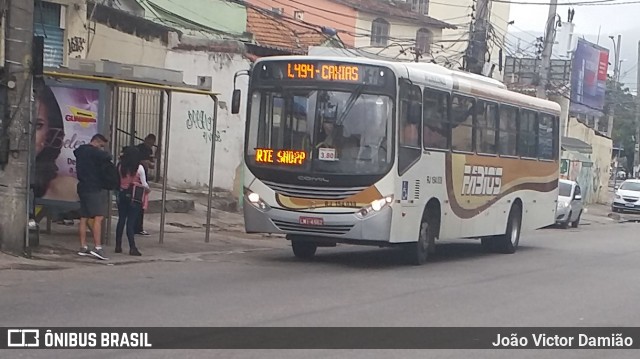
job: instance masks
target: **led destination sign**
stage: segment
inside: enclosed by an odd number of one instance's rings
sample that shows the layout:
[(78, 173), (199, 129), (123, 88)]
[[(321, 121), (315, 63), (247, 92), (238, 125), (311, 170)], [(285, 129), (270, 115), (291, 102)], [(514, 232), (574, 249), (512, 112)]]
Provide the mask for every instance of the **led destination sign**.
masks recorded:
[(287, 78), (292, 79), (317, 79), (331, 81), (357, 82), (361, 79), (360, 74), (363, 70), (357, 65), (333, 65), (323, 64), (317, 65), (309, 63), (287, 63)]
[(259, 149), (256, 149), (255, 159), (256, 163), (273, 164), (296, 165), (298, 166), (303, 164), (307, 156), (306, 151), (287, 150)]
[(288, 80), (297, 81), (308, 80), (324, 82), (337, 82), (344, 83), (363, 84), (377, 86), (383, 86), (391, 76), (388, 70), (380, 67), (367, 65), (343, 63), (310, 62), (290, 61), (276, 61), (272, 62), (264, 62), (260, 68), (261, 73), (260, 77), (265, 80)]

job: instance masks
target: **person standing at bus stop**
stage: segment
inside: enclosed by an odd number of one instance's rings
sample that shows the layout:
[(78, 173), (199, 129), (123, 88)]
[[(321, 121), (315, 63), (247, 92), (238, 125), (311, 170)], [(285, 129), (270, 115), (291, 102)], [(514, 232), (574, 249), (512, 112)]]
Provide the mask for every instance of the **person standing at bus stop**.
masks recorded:
[(118, 220), (116, 230), (116, 244), (115, 253), (122, 253), (122, 239), (125, 229), (129, 244), (129, 254), (133, 256), (142, 256), (137, 248), (134, 237), (139, 214), (142, 210), (150, 189), (146, 179), (145, 172), (140, 159), (140, 153), (136, 147), (128, 147), (124, 149), (118, 169), (120, 180), (120, 190), (118, 196)]
[[(108, 142), (106, 137), (100, 134), (96, 134), (91, 138), (90, 143), (79, 146), (74, 152), (76, 159), (76, 170), (78, 182), (77, 190), (80, 201), (80, 220), (79, 233), (81, 248), (78, 254), (82, 256), (88, 256), (92, 255), (102, 260), (107, 260), (101, 245), (102, 223), (109, 210), (108, 193), (103, 188), (102, 180), (103, 174), (101, 169), (104, 162), (112, 159), (111, 154), (104, 149)], [(95, 247), (93, 250), (89, 250), (86, 241), (88, 220), (93, 220), (92, 230)]]
[[(154, 168), (153, 157), (153, 148), (156, 142), (156, 136), (153, 134), (148, 134), (144, 140), (144, 142), (136, 146), (139, 152), (142, 166), (145, 174), (145, 178), (149, 179), (149, 170)], [(138, 214), (138, 218), (135, 229), (135, 233), (139, 235), (147, 236), (150, 234), (144, 230), (144, 209), (141, 209)]]

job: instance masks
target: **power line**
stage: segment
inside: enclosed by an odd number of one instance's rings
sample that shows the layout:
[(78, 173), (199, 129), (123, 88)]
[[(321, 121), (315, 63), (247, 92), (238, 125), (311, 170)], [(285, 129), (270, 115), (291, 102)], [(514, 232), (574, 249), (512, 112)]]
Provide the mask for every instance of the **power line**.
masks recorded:
[[(640, 3), (640, 0), (630, 0), (623, 2), (615, 2), (621, 0), (596, 0), (592, 1), (582, 1), (563, 3), (558, 3), (557, 6), (611, 6)], [(533, 5), (550, 6), (551, 3), (532, 2), (524, 1), (496, 0), (491, 0), (495, 3), (517, 4), (520, 5)]]

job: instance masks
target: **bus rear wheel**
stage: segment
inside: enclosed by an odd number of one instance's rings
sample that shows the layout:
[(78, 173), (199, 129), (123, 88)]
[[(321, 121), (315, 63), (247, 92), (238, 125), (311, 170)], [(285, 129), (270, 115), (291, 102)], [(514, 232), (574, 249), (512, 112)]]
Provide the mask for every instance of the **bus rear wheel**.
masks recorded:
[(314, 242), (304, 240), (296, 239), (291, 240), (293, 252), (296, 257), (302, 259), (310, 259), (314, 257), (316, 253), (317, 248), (317, 244)]
[(508, 219), (506, 231), (504, 235), (496, 236), (493, 243), (494, 249), (495, 250), (500, 253), (510, 254), (515, 253), (518, 246), (520, 237), (522, 220), (522, 210), (520, 204), (514, 204), (511, 209)]

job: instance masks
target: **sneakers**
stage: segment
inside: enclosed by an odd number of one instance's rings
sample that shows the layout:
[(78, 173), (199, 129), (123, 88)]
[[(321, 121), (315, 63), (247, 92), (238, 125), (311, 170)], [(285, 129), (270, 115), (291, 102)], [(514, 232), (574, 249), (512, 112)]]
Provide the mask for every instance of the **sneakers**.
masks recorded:
[(148, 236), (151, 235), (147, 232), (143, 230), (144, 231), (140, 231), (140, 232), (136, 234), (144, 236)]
[(104, 260), (108, 260), (108, 258), (106, 257), (102, 248), (98, 249), (94, 249), (90, 251), (90, 254), (99, 259)]
[(91, 256), (91, 252), (88, 247), (81, 247), (77, 254), (81, 256)]
[(137, 248), (132, 248), (134, 249), (130, 249), (129, 254), (132, 256), (140, 256), (142, 255), (138, 250)]
[(120, 247), (116, 247), (115, 249), (115, 253), (122, 253), (122, 248)]

